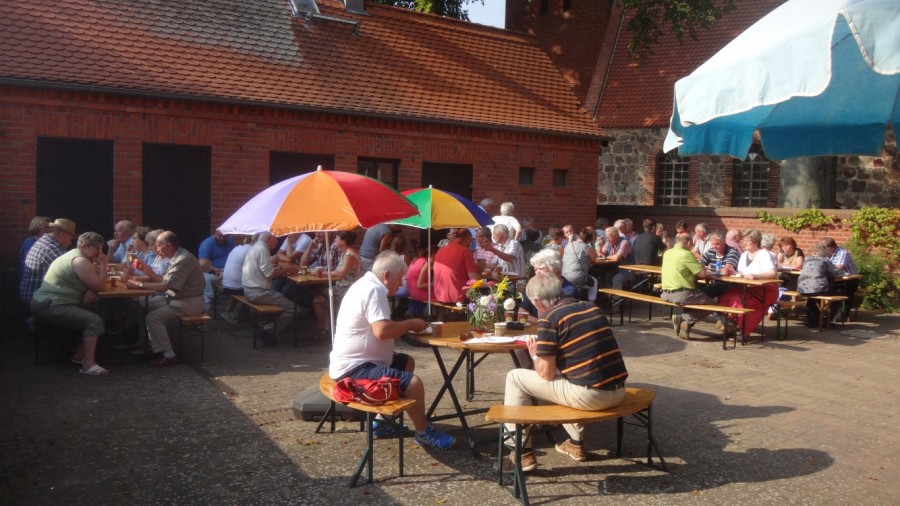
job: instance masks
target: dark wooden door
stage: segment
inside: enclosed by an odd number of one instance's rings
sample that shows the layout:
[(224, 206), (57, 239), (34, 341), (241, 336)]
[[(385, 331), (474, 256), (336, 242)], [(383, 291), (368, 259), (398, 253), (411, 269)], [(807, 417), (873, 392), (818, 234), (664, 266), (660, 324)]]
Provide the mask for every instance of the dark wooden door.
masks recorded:
[(68, 218), (76, 223), (78, 233), (89, 231), (97, 232), (107, 239), (111, 237), (114, 227), (113, 161), (114, 141), (100, 140), (50, 138), (37, 138), (37, 166), (37, 214), (54, 218)]
[(160, 144), (143, 144), (143, 223), (153, 228), (161, 228), (173, 231), (179, 238), (183, 246), (196, 255), (200, 242), (211, 234), (213, 226), (211, 222), (211, 148), (207, 146), (199, 146)]
[(334, 155), (284, 152), (280, 152), (274, 151), (270, 153), (270, 166), (269, 183), (272, 185), (283, 180), (303, 174), (315, 171), (320, 164), (324, 170), (333, 170), (335, 165)]
[[(433, 188), (451, 192), (471, 200), (472, 194), (473, 170), (472, 165), (431, 162), (424, 162), (422, 169), (422, 187), (425, 188), (432, 184)], [(439, 231), (432, 231), (431, 242), (435, 244), (446, 237), (446, 233)], [(422, 232), (420, 240), (422, 245), (427, 242), (427, 231)]]

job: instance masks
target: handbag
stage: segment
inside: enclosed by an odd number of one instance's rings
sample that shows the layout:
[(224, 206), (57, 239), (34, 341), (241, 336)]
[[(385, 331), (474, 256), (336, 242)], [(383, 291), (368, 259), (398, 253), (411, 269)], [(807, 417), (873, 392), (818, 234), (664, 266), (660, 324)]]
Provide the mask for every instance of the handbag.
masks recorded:
[(336, 383), (332, 393), (335, 400), (344, 404), (352, 402), (375, 406), (382, 405), (388, 402), (398, 400), (400, 392), (399, 379), (387, 376), (376, 380), (370, 379), (361, 379), (343, 378)]

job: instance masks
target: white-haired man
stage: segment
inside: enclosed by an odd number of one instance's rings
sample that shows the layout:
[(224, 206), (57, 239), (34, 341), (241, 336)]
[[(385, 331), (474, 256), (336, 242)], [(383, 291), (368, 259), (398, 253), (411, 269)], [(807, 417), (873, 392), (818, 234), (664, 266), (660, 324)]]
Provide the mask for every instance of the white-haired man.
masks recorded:
[[(455, 442), (454, 438), (438, 430), (425, 419), (424, 386), (420, 378), (412, 373), (416, 364), (411, 356), (394, 352), (394, 340), (409, 332), (423, 331), (427, 325), (425, 321), (417, 318), (400, 321), (391, 321), (391, 309), (388, 297), (393, 296), (402, 284), (407, 266), (400, 256), (391, 251), (384, 251), (377, 256), (370, 271), (366, 273), (350, 287), (342, 300), (337, 319), (333, 349), (330, 354), (329, 376), (337, 381), (344, 378), (363, 379), (379, 379), (384, 376), (399, 378), (401, 397), (415, 399), (416, 403), (408, 411), (416, 430), (415, 439), (418, 445), (443, 449), (450, 448)], [(394, 424), (375, 424), (373, 434), (381, 437), (398, 433)]]

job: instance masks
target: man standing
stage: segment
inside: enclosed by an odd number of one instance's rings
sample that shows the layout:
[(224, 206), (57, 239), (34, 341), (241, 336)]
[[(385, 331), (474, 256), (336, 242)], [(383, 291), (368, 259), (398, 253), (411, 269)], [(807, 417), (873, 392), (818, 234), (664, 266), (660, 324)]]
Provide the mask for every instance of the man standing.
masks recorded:
[[(715, 299), (696, 289), (695, 283), (697, 278), (703, 279), (707, 277), (706, 271), (690, 250), (691, 246), (691, 236), (686, 233), (678, 233), (675, 238), (674, 246), (663, 254), (661, 276), (662, 300), (680, 305), (693, 304), (716, 304)], [(690, 340), (690, 331), (695, 323), (704, 319), (710, 312), (690, 309), (684, 311), (683, 315), (675, 315), (673, 319), (673, 325), (676, 335), (682, 339)]]
[[(625, 398), (625, 383), (628, 373), (608, 320), (595, 305), (561, 296), (561, 281), (556, 275), (538, 274), (526, 285), (526, 294), (538, 310), (540, 317), (537, 328), (537, 336), (528, 340), (527, 349), (534, 363), (534, 369), (514, 369), (508, 372), (506, 379), (504, 404), (513, 406), (530, 405), (541, 400), (582, 410), (601, 410), (616, 406)], [(563, 424), (571, 439), (556, 445), (556, 450), (579, 462), (587, 459), (583, 445), (583, 424)], [(521, 460), (523, 471), (531, 471), (537, 467), (537, 460), (531, 448), (530, 426), (523, 443)], [(507, 428), (514, 431), (514, 425)]]
[(26, 255), (24, 267), (20, 283), (20, 298), (24, 304), (29, 305), (35, 292), (41, 284), (49, 267), (54, 260), (64, 254), (71, 244), (75, 236), (76, 225), (73, 221), (66, 219), (57, 219), (49, 224), (50, 232), (38, 239)]
[[(388, 249), (393, 236), (400, 233), (401, 229), (399, 225), (382, 223), (367, 229), (359, 249), (362, 265), (365, 270), (370, 270), (375, 258), (379, 253)], [(332, 265), (332, 270), (336, 267)]]
[[(279, 333), (287, 329), (291, 323), (294, 316), (294, 302), (272, 288), (272, 280), (288, 274), (296, 274), (300, 268), (295, 264), (277, 265), (277, 257), (273, 257), (270, 252), (277, 246), (277, 238), (268, 232), (261, 232), (258, 236), (256, 242), (249, 251), (243, 263), (241, 279), (245, 295), (250, 303), (273, 305), (283, 308), (281, 314), (277, 318), (275, 324)], [(263, 329), (261, 336), (264, 343), (268, 346), (276, 346), (279, 340), (272, 331), (274, 327), (270, 324)]]
[(168, 267), (160, 282), (146, 282), (129, 279), (126, 285), (160, 293), (151, 297), (148, 302), (148, 311), (146, 319), (148, 333), (153, 352), (159, 355), (149, 363), (153, 367), (163, 367), (177, 364), (178, 360), (173, 350), (167, 326), (176, 322), (182, 316), (200, 315), (203, 311), (204, 300), (203, 296), (204, 284), (203, 273), (197, 258), (181, 246), (179, 238), (172, 231), (165, 231), (157, 237), (156, 243), (159, 255), (170, 260)]
[(645, 219), (642, 224), (644, 232), (636, 237), (633, 244), (633, 248), (635, 260), (635, 264), (642, 265), (660, 265), (660, 254), (666, 250), (666, 246), (662, 239), (655, 233), (655, 222), (650, 219)]
[(131, 245), (135, 229), (134, 223), (129, 220), (123, 220), (116, 223), (114, 230), (114, 238), (109, 240), (107, 244), (109, 249), (108, 257), (110, 263), (121, 263), (127, 260), (128, 249)]
[[(363, 379), (379, 379), (386, 375), (400, 380), (400, 397), (416, 400), (408, 412), (416, 430), (415, 439), (417, 444), (440, 449), (451, 448), (455, 442), (454, 438), (438, 430), (426, 420), (424, 399), (425, 393), (421, 379), (413, 373), (415, 363), (411, 356), (394, 352), (394, 340), (408, 332), (423, 331), (427, 325), (424, 320), (416, 318), (402, 321), (390, 321), (391, 310), (388, 298), (396, 293), (402, 283), (407, 266), (400, 256), (391, 251), (385, 251), (377, 256), (370, 271), (352, 285), (344, 296), (337, 318), (333, 348), (330, 354), (329, 376), (337, 381), (344, 378)], [(392, 425), (376, 425), (372, 433), (385, 436), (397, 431)]]

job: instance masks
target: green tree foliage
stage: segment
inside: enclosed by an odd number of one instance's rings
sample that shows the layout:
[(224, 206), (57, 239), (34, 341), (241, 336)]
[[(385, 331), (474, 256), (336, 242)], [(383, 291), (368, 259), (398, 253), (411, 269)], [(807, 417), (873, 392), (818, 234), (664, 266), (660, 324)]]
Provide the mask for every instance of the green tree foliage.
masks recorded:
[(470, 3), (477, 2), (483, 4), (483, 0), (370, 0), (374, 3), (382, 4), (453, 18), (468, 21), (468, 13), (464, 6)]
[[(628, 50), (635, 58), (642, 59), (652, 53), (652, 46), (657, 43), (660, 36), (669, 31), (675, 34), (680, 42), (686, 33), (694, 40), (699, 29), (711, 27), (723, 14), (734, 8), (734, 0), (607, 0), (610, 5), (614, 2), (622, 2), (625, 7), (636, 12), (626, 27), (631, 34)], [(468, 13), (464, 6), (475, 2), (483, 4), (485, 0), (370, 0), (376, 3), (389, 5), (468, 21)], [(535, 3), (540, 0), (523, 0)], [(599, 2), (604, 0), (589, 0)]]
[(696, 40), (698, 29), (711, 27), (721, 16), (734, 8), (734, 0), (617, 0), (624, 2), (625, 7), (636, 12), (626, 26), (632, 37), (628, 45), (629, 53), (638, 59), (642, 59), (652, 53), (652, 47), (665, 32), (671, 31), (680, 42), (685, 34)]

